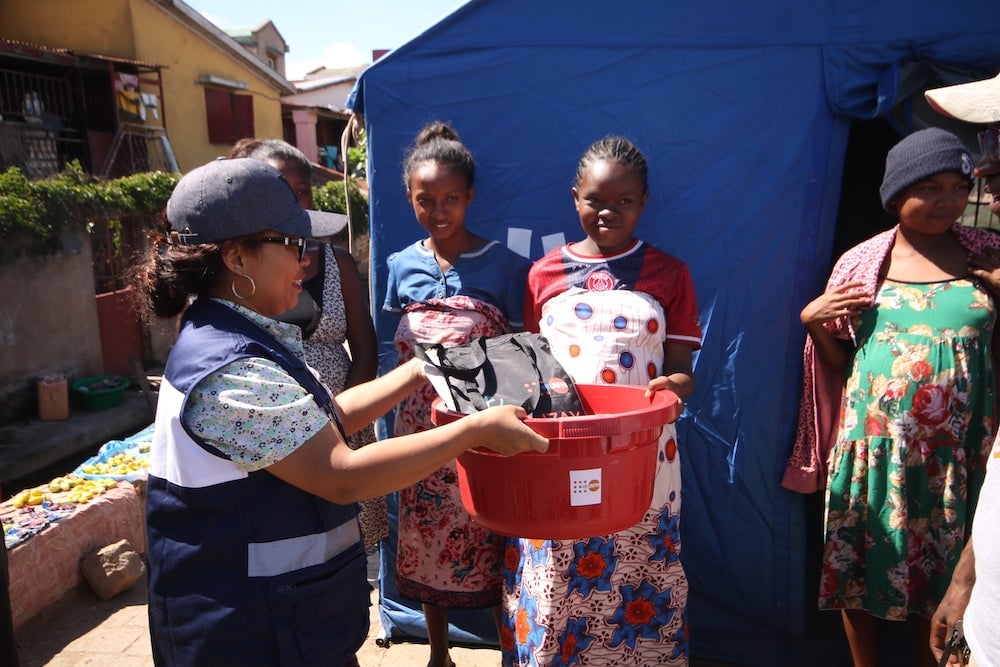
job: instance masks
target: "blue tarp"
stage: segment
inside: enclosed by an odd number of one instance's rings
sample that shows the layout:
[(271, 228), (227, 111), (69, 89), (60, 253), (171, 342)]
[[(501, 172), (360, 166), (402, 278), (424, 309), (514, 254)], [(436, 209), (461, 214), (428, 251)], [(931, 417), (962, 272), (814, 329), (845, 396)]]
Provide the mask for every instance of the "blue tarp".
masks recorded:
[[(802, 306), (820, 291), (830, 265), (846, 147), (852, 121), (883, 117), (909, 131), (905, 97), (950, 71), (988, 77), (1000, 69), (1000, 15), (975, 0), (919, 4), (900, 0), (718, 2), (474, 0), (365, 71), (348, 104), (364, 117), (369, 152), (372, 299), (381, 341), (392, 340), (378, 313), (385, 293), (386, 256), (423, 236), (405, 199), (400, 166), (419, 128), (436, 118), (451, 123), (475, 156), (479, 173), (467, 223), (477, 234), (501, 240), (528, 234), (527, 256), (536, 260), (554, 242), (583, 237), (569, 193), (578, 158), (591, 142), (607, 134), (625, 134), (638, 144), (650, 162), (650, 198), (636, 234), (689, 263), (700, 304), (705, 346), (696, 359), (697, 387), (678, 426), (683, 465), (683, 561), (691, 582), (690, 615), (694, 656), (747, 664), (785, 658), (789, 639), (802, 638), (807, 609), (815, 607), (815, 590), (806, 590), (804, 498), (780, 488), (779, 481), (794, 438), (804, 333), (797, 316)], [(384, 368), (393, 365), (396, 355), (387, 344), (381, 359)]]

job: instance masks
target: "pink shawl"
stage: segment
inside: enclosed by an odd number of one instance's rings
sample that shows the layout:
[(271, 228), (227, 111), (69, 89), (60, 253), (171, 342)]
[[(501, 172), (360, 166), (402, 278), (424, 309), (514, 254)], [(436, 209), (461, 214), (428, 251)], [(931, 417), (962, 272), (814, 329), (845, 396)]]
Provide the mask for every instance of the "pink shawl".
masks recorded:
[[(811, 493), (825, 488), (829, 459), (837, 434), (842, 393), (846, 377), (828, 366), (817, 355), (811, 337), (807, 335), (803, 355), (803, 385), (800, 403), (796, 439), (781, 482), (781, 487), (801, 493)], [(826, 291), (851, 281), (862, 281), (866, 291), (874, 295), (884, 276), (884, 269), (892, 248), (897, 228), (895, 227), (871, 238), (848, 250), (837, 262), (827, 283)], [(1000, 248), (1000, 235), (990, 230), (970, 227), (955, 223), (951, 230), (965, 249), (973, 253), (981, 253), (985, 248)], [(825, 324), (826, 328), (840, 339), (855, 339), (854, 328), (850, 318), (844, 317)], [(996, 356), (1000, 350), (993, 349), (996, 370)]]

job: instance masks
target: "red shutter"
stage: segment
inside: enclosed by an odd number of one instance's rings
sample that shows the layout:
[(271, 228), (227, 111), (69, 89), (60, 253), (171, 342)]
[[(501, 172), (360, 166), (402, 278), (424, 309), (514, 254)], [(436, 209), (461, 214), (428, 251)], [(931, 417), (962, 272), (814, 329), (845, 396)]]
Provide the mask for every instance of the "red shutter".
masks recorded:
[[(232, 106), (230, 101), (231, 93), (218, 89), (205, 87), (205, 94), (209, 143), (216, 144), (233, 144), (233, 129)], [(253, 135), (240, 135), (244, 137)]]
[(253, 97), (250, 95), (232, 94), (232, 124), (233, 138), (230, 143), (234, 142), (239, 138), (255, 136), (254, 130)]

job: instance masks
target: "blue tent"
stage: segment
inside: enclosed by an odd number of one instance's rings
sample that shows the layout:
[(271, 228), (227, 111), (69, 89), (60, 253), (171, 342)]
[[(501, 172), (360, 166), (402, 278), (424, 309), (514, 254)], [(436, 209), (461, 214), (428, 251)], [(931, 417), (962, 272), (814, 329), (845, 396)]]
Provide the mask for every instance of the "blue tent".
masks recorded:
[[(857, 221), (863, 238), (889, 223), (880, 212), (877, 191), (886, 144), (859, 148), (872, 176), (860, 186), (844, 168), (853, 128), (878, 118), (900, 135), (928, 123), (945, 124), (922, 104), (923, 88), (995, 74), (1000, 68), (1000, 15), (976, 0), (935, 3), (858, 0), (736, 2), (474, 0), (365, 71), (348, 104), (364, 118), (369, 154), (372, 298), (381, 340), (392, 340), (378, 316), (386, 283), (386, 256), (423, 236), (403, 193), (402, 157), (420, 128), (435, 119), (451, 122), (477, 159), (476, 199), (466, 221), (478, 234), (505, 241), (534, 260), (554, 243), (582, 237), (569, 192), (578, 158), (591, 142), (607, 134), (624, 134), (636, 142), (649, 160), (651, 195), (636, 234), (689, 263), (697, 289), (705, 344), (696, 361), (697, 388), (679, 425), (683, 465), (683, 560), (689, 579), (693, 656), (744, 664), (789, 662), (789, 647), (819, 646), (808, 623), (817, 593), (806, 571), (815, 565), (805, 546), (823, 527), (806, 517), (809, 499), (778, 486), (794, 438), (804, 333), (797, 312), (820, 291), (830, 267), (842, 197), (854, 196), (873, 217)], [(396, 360), (391, 346), (385, 346), (383, 367)]]

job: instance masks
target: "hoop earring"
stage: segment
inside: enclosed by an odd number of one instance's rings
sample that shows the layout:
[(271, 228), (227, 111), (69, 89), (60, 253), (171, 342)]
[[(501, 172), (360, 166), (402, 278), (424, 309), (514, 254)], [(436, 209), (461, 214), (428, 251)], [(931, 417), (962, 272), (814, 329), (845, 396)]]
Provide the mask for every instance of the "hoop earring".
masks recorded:
[(233, 295), (240, 300), (247, 300), (253, 297), (256, 291), (256, 286), (254, 280), (248, 275), (240, 274), (240, 277), (246, 278), (250, 282), (251, 288), (251, 294), (244, 296), (238, 293), (234, 279), (231, 284), (231, 290)]

